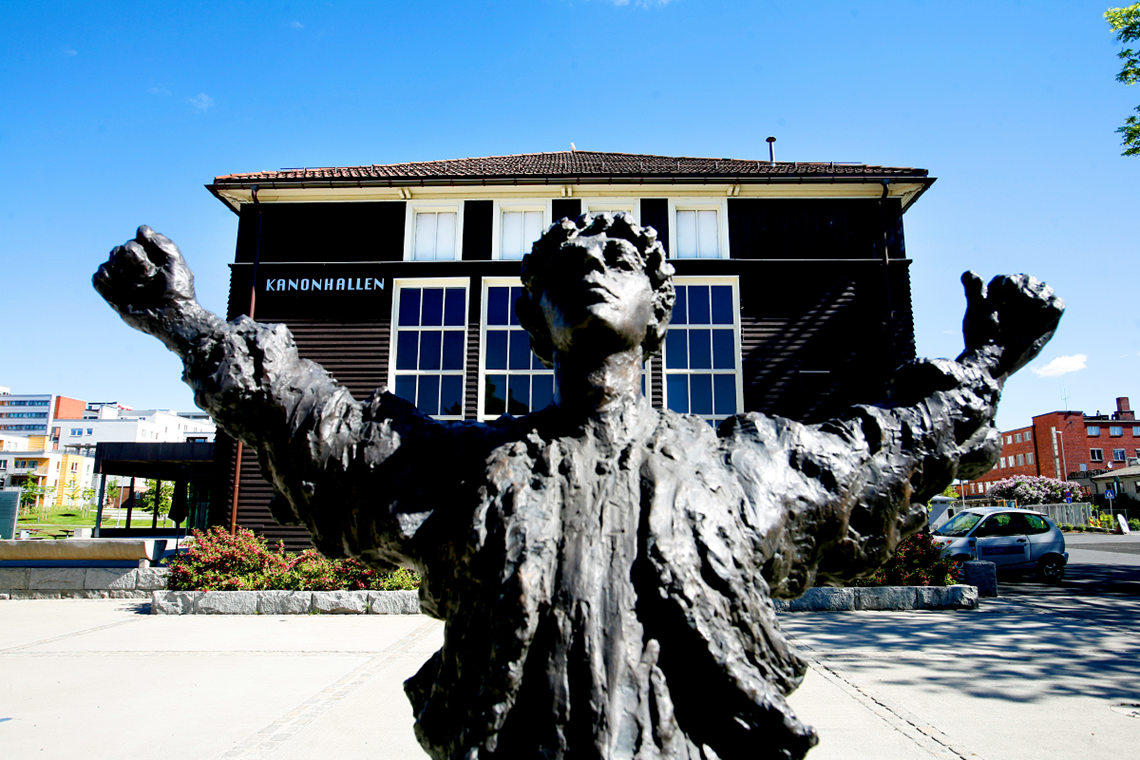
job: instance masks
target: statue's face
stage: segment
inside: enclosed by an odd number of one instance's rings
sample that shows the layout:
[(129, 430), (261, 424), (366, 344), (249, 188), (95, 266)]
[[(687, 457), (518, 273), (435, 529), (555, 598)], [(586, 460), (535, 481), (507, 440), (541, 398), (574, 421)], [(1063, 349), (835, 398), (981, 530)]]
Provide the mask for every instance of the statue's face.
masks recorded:
[(572, 239), (560, 249), (549, 270), (548, 285), (542, 296), (541, 303), (555, 350), (566, 352), (572, 349), (612, 353), (628, 350), (642, 344), (653, 317), (653, 292), (640, 255), (635, 246), (626, 240), (599, 236)]

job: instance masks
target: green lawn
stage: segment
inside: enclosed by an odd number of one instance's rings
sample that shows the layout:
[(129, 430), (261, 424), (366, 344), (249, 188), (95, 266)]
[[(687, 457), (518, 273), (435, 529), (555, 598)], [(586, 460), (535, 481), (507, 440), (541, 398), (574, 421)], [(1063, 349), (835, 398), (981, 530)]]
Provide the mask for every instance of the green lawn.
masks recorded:
[[(95, 526), (96, 512), (91, 509), (88, 515), (82, 516), (74, 507), (58, 507), (43, 513), (36, 508), (32, 513), (19, 517), (17, 530), (29, 530), (32, 537), (51, 538), (61, 538), (65, 536), (65, 530)], [(151, 526), (152, 516), (148, 513), (136, 511), (132, 514), (131, 528), (147, 528)], [(115, 527), (115, 518), (104, 515), (103, 527)], [(172, 528), (175, 524), (165, 519), (160, 519), (157, 526), (161, 528)], [(125, 516), (119, 523), (119, 527), (125, 527)]]

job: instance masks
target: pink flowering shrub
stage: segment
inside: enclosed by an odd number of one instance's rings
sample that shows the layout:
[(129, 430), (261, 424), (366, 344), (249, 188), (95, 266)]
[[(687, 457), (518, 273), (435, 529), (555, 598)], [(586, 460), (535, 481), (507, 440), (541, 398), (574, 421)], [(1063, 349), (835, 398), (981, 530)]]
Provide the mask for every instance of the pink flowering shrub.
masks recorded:
[(402, 568), (389, 573), (377, 571), (354, 559), (330, 560), (312, 548), (297, 554), (287, 554), (280, 543), (271, 549), (265, 540), (247, 529), (240, 528), (233, 535), (218, 525), (204, 532), (195, 530), (188, 550), (166, 561), (170, 571), (168, 586), (171, 590), (375, 590), (398, 590), (417, 589), (420, 584), (419, 575)]
[(986, 493), (987, 497), (1015, 501), (1020, 505), (1060, 503), (1065, 499), (1065, 491), (1075, 491), (1075, 487), (1061, 480), (1038, 476), (1017, 475), (995, 482)]

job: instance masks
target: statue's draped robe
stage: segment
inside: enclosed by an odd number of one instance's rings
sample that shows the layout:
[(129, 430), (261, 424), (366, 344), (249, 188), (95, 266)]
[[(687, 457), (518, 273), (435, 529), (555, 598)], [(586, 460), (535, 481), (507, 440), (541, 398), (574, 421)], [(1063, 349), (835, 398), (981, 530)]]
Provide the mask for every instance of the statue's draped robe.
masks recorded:
[(227, 432), (258, 448), (263, 472), (279, 494), (272, 506), (279, 520), (306, 523), (324, 554), (356, 556), (378, 567), (405, 564), (422, 572), (421, 608), (446, 622), (444, 645), (406, 685), (422, 746), (435, 758), (800, 758), (815, 742), (814, 732), (793, 717), (783, 698), (798, 685), (806, 668), (779, 632), (770, 596), (794, 597), (810, 586), (870, 572), (926, 517), (924, 508), (910, 508), (951, 477), (985, 468), (1001, 445), (990, 423), (999, 387), (983, 373), (953, 362), (915, 364), (920, 394), (890, 408), (858, 407), (845, 419), (812, 426), (756, 414), (740, 415), (717, 431), (699, 419), (651, 408), (643, 401), (615, 425), (568, 421), (555, 409), (490, 424), (435, 422), (386, 392), (359, 404), (317, 365), (299, 360), (289, 331), (240, 319), (203, 341), (185, 372), (199, 402)]

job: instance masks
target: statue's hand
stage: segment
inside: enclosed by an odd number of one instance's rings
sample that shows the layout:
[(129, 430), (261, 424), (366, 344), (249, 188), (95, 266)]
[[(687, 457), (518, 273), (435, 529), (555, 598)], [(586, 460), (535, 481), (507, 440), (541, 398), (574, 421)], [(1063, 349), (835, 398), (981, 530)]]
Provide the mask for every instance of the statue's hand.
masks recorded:
[(135, 239), (113, 249), (107, 262), (101, 265), (93, 279), (94, 288), (121, 316), (132, 327), (157, 337), (175, 351), (184, 349), (206, 313), (195, 300), (193, 276), (176, 245), (169, 239), (144, 225), (139, 227)]
[(986, 287), (976, 273), (966, 272), (962, 277), (968, 303), (963, 325), (966, 350), (962, 357), (971, 355), (989, 365), (991, 374), (996, 377), (1008, 376), (1035, 358), (1054, 333), (1064, 310), (1064, 302), (1043, 282), (1024, 274), (995, 277)]

